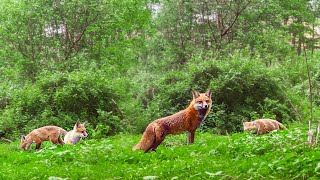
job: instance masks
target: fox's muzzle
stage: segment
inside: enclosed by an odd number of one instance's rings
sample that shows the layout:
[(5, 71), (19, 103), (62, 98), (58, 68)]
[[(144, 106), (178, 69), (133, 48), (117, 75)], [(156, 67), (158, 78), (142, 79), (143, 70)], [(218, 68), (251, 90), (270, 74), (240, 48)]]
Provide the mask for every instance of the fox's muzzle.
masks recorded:
[(205, 103), (201, 106), (200, 104), (199, 109), (199, 110), (203, 109), (207, 110), (210, 106), (209, 104)]
[(210, 106), (210, 105), (206, 103), (207, 104), (204, 104), (200, 105), (202, 104), (197, 104), (194, 106), (196, 110), (207, 110)]
[(88, 135), (86, 131), (84, 131), (86, 130), (82, 131), (83, 138), (89, 137), (88, 136)]

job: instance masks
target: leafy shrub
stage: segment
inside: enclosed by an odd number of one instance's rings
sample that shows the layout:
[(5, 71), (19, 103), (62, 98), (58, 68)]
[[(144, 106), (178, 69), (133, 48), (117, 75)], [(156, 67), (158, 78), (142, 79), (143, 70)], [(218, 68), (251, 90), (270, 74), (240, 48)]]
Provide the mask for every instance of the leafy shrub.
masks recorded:
[(212, 112), (208, 114), (208, 116), (201, 126), (201, 129), (205, 131), (211, 132), (215, 134), (228, 134), (226, 133), (241, 131), (242, 129), (242, 120), (246, 118), (245, 117), (241, 115), (237, 114), (233, 112), (227, 113), (226, 110), (225, 104), (217, 104), (212, 106)]
[(121, 124), (120, 118), (125, 118), (119, 106), (116, 101), (119, 101), (120, 97), (113, 88), (116, 87), (106, 76), (101, 73), (91, 73), (91, 71), (75, 71), (71, 73), (54, 73), (44, 71), (34, 84), (26, 84), (23, 88), (14, 90), (11, 94), (12, 97), (8, 106), (7, 105), (1, 118), (2, 134), (22, 133), (26, 133), (35, 128), (47, 125), (57, 125), (70, 130), (78, 119), (82, 121), (88, 120), (94, 128), (100, 123), (106, 123), (105, 125), (110, 127), (109, 135), (125, 130), (124, 124)]
[(173, 70), (164, 75), (155, 85), (156, 91), (154, 100), (149, 102), (149, 109), (152, 119), (154, 119), (175, 113), (180, 110), (186, 108), (192, 98), (191, 91), (193, 89), (204, 92), (209, 88), (213, 90), (213, 107), (211, 112), (203, 125), (203, 130), (224, 134), (230, 132), (240, 131), (242, 128), (241, 120), (250, 120), (258, 118), (273, 118), (282, 121), (290, 121), (296, 117), (291, 111), (286, 100), (287, 98), (283, 92), (277, 79), (272, 77), (272, 69), (266, 67), (263, 63), (239, 56), (235, 56), (227, 60), (208, 60), (204, 61), (197, 58), (193, 59), (186, 66), (180, 70)]

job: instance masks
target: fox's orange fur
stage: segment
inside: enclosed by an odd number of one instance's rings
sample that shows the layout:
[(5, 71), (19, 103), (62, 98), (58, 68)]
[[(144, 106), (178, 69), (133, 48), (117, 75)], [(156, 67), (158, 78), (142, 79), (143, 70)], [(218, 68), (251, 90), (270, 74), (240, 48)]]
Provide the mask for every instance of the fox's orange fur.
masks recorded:
[(251, 134), (265, 134), (275, 130), (282, 130), (287, 129), (281, 123), (275, 120), (269, 119), (257, 119), (257, 120), (250, 122), (243, 122), (244, 131), (245, 130), (256, 130)]
[(194, 139), (195, 132), (197, 128), (200, 124), (206, 117), (210, 111), (212, 105), (211, 94), (213, 93), (209, 90), (205, 93), (200, 93), (196, 91), (192, 91), (193, 99), (189, 106), (185, 109), (173, 115), (161, 118), (154, 121), (148, 125), (143, 134), (141, 139), (137, 145), (132, 148), (132, 150), (142, 150), (147, 153), (151, 149), (155, 151), (159, 144), (164, 140), (166, 135), (171, 134), (177, 134), (186, 131), (188, 132), (188, 144), (193, 143)]
[(26, 136), (21, 136), (21, 141), (20, 145), (22, 149), (27, 150), (28, 150), (31, 144), (34, 143), (36, 144), (36, 148), (37, 150), (40, 149), (41, 143), (44, 141), (50, 141), (55, 144), (59, 144), (64, 145), (64, 143), (62, 139), (61, 140), (61, 135), (65, 135), (67, 132), (67, 131), (59, 127), (55, 126), (46, 126), (39, 128), (32, 131)]

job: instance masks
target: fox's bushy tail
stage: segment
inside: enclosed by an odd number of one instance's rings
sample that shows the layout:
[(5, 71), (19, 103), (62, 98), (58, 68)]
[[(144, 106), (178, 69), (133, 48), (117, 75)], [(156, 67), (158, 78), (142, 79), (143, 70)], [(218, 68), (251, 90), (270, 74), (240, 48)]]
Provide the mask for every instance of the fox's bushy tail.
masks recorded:
[(137, 145), (135, 145), (132, 149), (133, 151), (138, 150), (144, 150), (144, 152), (148, 152), (152, 147), (156, 139), (156, 136), (154, 127), (151, 125), (149, 125), (144, 132), (141, 139)]

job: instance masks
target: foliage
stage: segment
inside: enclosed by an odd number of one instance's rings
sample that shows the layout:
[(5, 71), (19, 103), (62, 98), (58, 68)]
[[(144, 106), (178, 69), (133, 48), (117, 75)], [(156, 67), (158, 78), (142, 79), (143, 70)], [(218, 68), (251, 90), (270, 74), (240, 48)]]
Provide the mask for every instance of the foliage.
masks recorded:
[(112, 1), (65, 0), (57, 1), (26, 1), (2, 0), (0, 4), (2, 8), (0, 15), (0, 78), (4, 81), (0, 82), (0, 135), (12, 139), (43, 125), (58, 125), (68, 130), (72, 128), (76, 120), (89, 121), (88, 130), (97, 138), (101, 138), (119, 133), (141, 133), (150, 121), (174, 113), (186, 107), (190, 101), (192, 89), (203, 91), (212, 88), (214, 105), (206, 121), (202, 126), (202, 130), (220, 134), (233, 133), (241, 130), (241, 121), (267, 117), (286, 123), (298, 120), (302, 122), (309, 118), (308, 88), (305, 64), (300, 55), (305, 46), (310, 65), (314, 97), (314, 118), (319, 119), (319, 69), (318, 36), (315, 29), (319, 24), (319, 7), (317, 1), (286, 2), (277, 0), (239, 1), (230, 2), (222, 1), (209, 2), (196, 0), (178, 1), (146, 1), (134, 0)]
[(0, 43), (1, 55), (1, 77), (8, 82), (1, 84), (2, 89), (0, 105), (1, 113), (0, 122), (1, 136), (8, 136), (13, 134), (26, 133), (34, 128), (49, 124), (62, 126), (67, 129), (71, 128), (76, 120), (87, 121), (95, 128), (99, 124), (107, 124), (111, 129), (107, 135), (134, 129), (131, 125), (135, 123), (135, 119), (126, 116), (129, 114), (136, 118), (140, 107), (135, 108), (137, 101), (125, 102), (132, 96), (130, 79), (126, 77), (125, 72), (136, 66), (138, 50), (143, 47), (143, 35), (147, 33), (149, 27), (150, 11), (145, 8), (145, 1), (103, 1), (91, 2), (86, 0), (80, 1), (34, 1), (30, 3), (26, 1), (14, 1), (8, 0), (0, 2), (3, 9), (1, 17)]
[(101, 140), (87, 139), (74, 146), (68, 145), (62, 146), (56, 146), (51, 143), (44, 143), (41, 150), (37, 152), (33, 149), (28, 152), (22, 152), (17, 146), (17, 142), (10, 144), (0, 144), (0, 156), (1, 164), (0, 175), (1, 179), (28, 179), (32, 178), (41, 179), (67, 178), (74, 179), (88, 178), (93, 179), (112, 179), (116, 178), (133, 179), (150, 179), (154, 178), (163, 179), (173, 178), (192, 179), (203, 179), (210, 178), (225, 179), (272, 178), (276, 179), (309, 178), (315, 178), (319, 176), (319, 146), (309, 147), (304, 143), (306, 136), (306, 129), (299, 127), (302, 125), (296, 125), (288, 130), (259, 136), (246, 133), (238, 133), (228, 136), (220, 136), (207, 133), (197, 133), (194, 145), (186, 145), (186, 134), (170, 136), (160, 145), (157, 151), (145, 154), (140, 151), (132, 152), (131, 147), (139, 141), (140, 136), (124, 135), (118, 135)]
[(225, 60), (212, 60), (202, 61), (196, 58), (193, 61), (186, 64), (185, 68), (178, 70), (174, 70), (168, 73), (155, 84), (155, 97), (150, 103), (151, 116), (155, 118), (172, 114), (186, 107), (192, 98), (191, 89), (203, 91), (210, 88), (213, 90), (213, 109), (204, 124), (204, 129), (218, 133), (222, 133), (240, 131), (241, 120), (248, 120), (260, 118), (273, 118), (283, 122), (288, 122), (296, 119), (295, 114), (291, 113), (291, 108), (287, 102), (287, 98), (281, 88), (281, 82), (274, 78), (272, 69), (265, 67), (261, 61), (242, 57), (235, 56)]
[(37, 83), (32, 85), (27, 84), (24, 88), (13, 91), (12, 96), (9, 100), (8, 104), (4, 110), (4, 119), (7, 115), (12, 122), (2, 122), (3, 129), (23, 130), (24, 133), (27, 133), (25, 127), (29, 131), (36, 127), (43, 126), (49, 124), (57, 125), (71, 128), (75, 122), (79, 119), (83, 121), (87, 120), (93, 127), (100, 123), (110, 126), (112, 134), (124, 130), (125, 128), (121, 122), (120, 118), (125, 118), (117, 102), (121, 97), (125, 98), (126, 94), (122, 96), (116, 93), (114, 89), (117, 85), (122, 86), (123, 82), (113, 82), (106, 76), (99, 73), (88, 75), (91, 71), (83, 71), (79, 72), (50, 74), (41, 76), (37, 81)]

